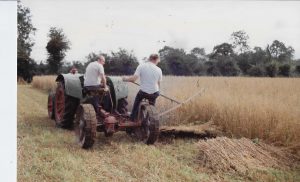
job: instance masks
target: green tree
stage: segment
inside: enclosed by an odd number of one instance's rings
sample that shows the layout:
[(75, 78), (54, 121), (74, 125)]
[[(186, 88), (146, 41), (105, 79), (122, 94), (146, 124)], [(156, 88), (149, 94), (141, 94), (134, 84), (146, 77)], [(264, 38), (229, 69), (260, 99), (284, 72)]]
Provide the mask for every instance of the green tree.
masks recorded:
[(65, 56), (65, 52), (70, 49), (69, 45), (70, 43), (65, 34), (64, 34), (62, 29), (54, 27), (51, 27), (48, 35), (49, 39), (49, 40), (46, 47), (48, 53), (48, 57), (47, 61), (49, 68), (49, 73), (52, 74), (58, 74), (59, 71), (62, 65), (62, 60), (63, 60)]
[(238, 65), (240, 69), (243, 73), (243, 74), (247, 74), (247, 71), (252, 67), (251, 63), (251, 59), (253, 54), (254, 53), (250, 51), (248, 52), (242, 53), (236, 56), (237, 65)]
[(23, 78), (26, 82), (30, 83), (31, 82), (34, 75), (36, 75), (37, 68), (37, 64), (36, 63), (33, 59), (29, 58), (29, 59), (25, 61), (20, 61), (19, 59), (17, 63), (18, 71), (17, 69), (18, 73), (18, 76)]
[(85, 67), (83, 63), (79, 61), (72, 61), (72, 66), (74, 66), (78, 71), (78, 73), (85, 73)]
[(32, 37), (34, 34), (36, 30), (32, 23), (31, 15), (30, 10), (29, 8), (25, 7), (18, 1), (17, 10), (17, 26), (18, 30), (17, 45), (17, 73), (18, 77), (21, 77), (28, 82), (32, 81), (32, 77), (35, 73), (36, 63), (30, 58), (31, 50), (32, 52), (32, 47), (34, 44)]
[(162, 67), (163, 74), (182, 75), (193, 75), (198, 74), (195, 72), (199, 72), (199, 64), (200, 66), (199, 60), (196, 55), (192, 54), (186, 54), (186, 52), (182, 49), (178, 49), (167, 46), (165, 46), (165, 47), (159, 50), (160, 57), (162, 62), (158, 65)]
[(220, 73), (224, 76), (235, 76), (239, 75), (240, 71), (240, 70), (236, 64), (235, 60), (231, 57), (223, 57), (221, 60), (220, 57), (217, 61), (217, 66), (220, 71)]
[(36, 74), (39, 75), (44, 75), (48, 74), (48, 69), (46, 64), (44, 64), (41, 60), (39, 64), (37, 64), (37, 69)]
[(107, 68), (106, 66), (107, 73), (114, 75), (129, 75), (134, 73), (136, 68), (138, 65), (139, 64), (137, 59), (132, 50), (130, 52), (124, 49), (120, 48), (117, 52), (111, 52), (111, 56), (110, 57), (107, 61)]
[(190, 54), (195, 55), (198, 59), (202, 59), (206, 56), (205, 49), (203, 48), (196, 47), (194, 48), (190, 51)]
[(245, 31), (241, 30), (234, 32), (231, 34), (231, 38), (233, 47), (237, 49), (239, 53), (244, 53), (248, 51), (249, 51), (250, 47), (248, 44), (248, 41), (249, 37)]
[(254, 49), (254, 51), (252, 55), (251, 54), (250, 64), (255, 65), (264, 64), (268, 62), (268, 57), (267, 52), (260, 47), (254, 47), (253, 51)]
[(227, 43), (223, 43), (219, 45), (218, 45), (213, 48), (213, 51), (211, 55), (211, 58), (215, 58), (219, 56), (230, 56), (234, 54), (233, 48), (232, 44)]
[[(221, 75), (228, 76), (235, 76), (239, 74), (240, 72), (240, 70), (236, 64), (235, 55), (234, 53), (232, 44), (226, 43), (222, 43), (222, 44), (215, 46), (212, 53), (210, 55), (212, 62), (216, 62), (212, 65), (214, 66), (207, 69), (209, 69), (208, 72), (210, 74), (212, 73), (216, 75), (218, 73), (217, 70), (219, 71)], [(215, 68), (216, 66), (217, 68), (217, 69)]]
[(274, 40), (272, 44), (269, 46), (267, 48), (271, 58), (280, 62), (284, 62), (292, 60), (294, 53), (294, 49), (290, 46), (286, 47), (286, 45), (284, 43), (277, 40)]

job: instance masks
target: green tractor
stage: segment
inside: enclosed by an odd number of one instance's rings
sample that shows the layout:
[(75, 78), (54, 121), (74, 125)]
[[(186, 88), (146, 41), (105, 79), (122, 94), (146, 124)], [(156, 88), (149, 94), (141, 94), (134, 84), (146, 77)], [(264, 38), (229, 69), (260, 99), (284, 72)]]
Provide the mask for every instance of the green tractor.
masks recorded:
[[(131, 134), (147, 144), (153, 144), (158, 139), (159, 133), (159, 116), (154, 106), (150, 105), (146, 99), (142, 101), (139, 107), (138, 117), (136, 122), (132, 122), (128, 117), (127, 106), (128, 87), (126, 82), (123, 82), (120, 77), (107, 77), (107, 84), (109, 87), (109, 91), (105, 91), (101, 89), (91, 92), (86, 92), (83, 87), (84, 77), (80, 74), (61, 74), (56, 77), (57, 87), (55, 93), (50, 93), (48, 97), (48, 116), (55, 121), (56, 125), (62, 128), (68, 129), (72, 129), (74, 128), (78, 143), (81, 147), (87, 149), (92, 147), (96, 139), (96, 132), (104, 132), (106, 137), (112, 136), (115, 132), (124, 131)], [(100, 96), (101, 107), (99, 109), (98, 117), (96, 117), (96, 113), (94, 108), (91, 103), (91, 99), (95, 93)]]

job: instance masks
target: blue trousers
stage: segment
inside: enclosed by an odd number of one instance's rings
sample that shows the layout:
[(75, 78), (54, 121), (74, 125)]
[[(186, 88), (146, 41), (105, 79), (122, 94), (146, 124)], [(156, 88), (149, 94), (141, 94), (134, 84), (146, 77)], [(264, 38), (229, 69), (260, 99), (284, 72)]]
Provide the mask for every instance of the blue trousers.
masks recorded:
[(149, 103), (149, 104), (154, 105), (155, 105), (156, 100), (159, 95), (159, 91), (152, 94), (149, 94), (144, 92), (140, 90), (139, 91), (136, 96), (135, 99), (132, 111), (130, 117), (131, 120), (134, 121), (137, 119), (138, 111), (140, 102), (144, 99), (148, 99)]

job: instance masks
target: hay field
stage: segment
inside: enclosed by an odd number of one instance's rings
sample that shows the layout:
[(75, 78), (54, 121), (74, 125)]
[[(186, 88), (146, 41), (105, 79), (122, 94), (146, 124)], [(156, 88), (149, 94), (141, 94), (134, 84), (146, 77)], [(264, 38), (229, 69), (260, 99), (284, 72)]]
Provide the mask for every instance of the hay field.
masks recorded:
[[(124, 132), (116, 133), (112, 138), (106, 138), (103, 133), (97, 133), (97, 141), (91, 150), (84, 150), (77, 146), (75, 142), (74, 132), (55, 128), (53, 121), (48, 118), (46, 106), (47, 100), (47, 91), (35, 89), (30, 85), (18, 85), (18, 112), (17, 117), (18, 125), (17, 142), (18, 146), (17, 150), (18, 158), (18, 181), (24, 182), (31, 181), (164, 181), (259, 181), (299, 181), (300, 177), (300, 171), (296, 168), (279, 168), (264, 164), (263, 169), (257, 169), (249, 168), (245, 174), (240, 174), (239, 171), (219, 171), (215, 172), (211, 169), (217, 161), (211, 161), (215, 158), (205, 158), (210, 156), (210, 150), (217, 148), (209, 144), (211, 143), (215, 144), (218, 140), (176, 139), (172, 138), (160, 139), (155, 145), (149, 146), (139, 142), (130, 137)], [(230, 149), (228, 152), (225, 144), (220, 143), (215, 146), (225, 147), (222, 150), (225, 156), (231, 156)], [(240, 169), (249, 163), (238, 164)], [(213, 155), (219, 155), (215, 151)], [(229, 166), (225, 162), (224, 167)], [(234, 155), (238, 158), (243, 156)]]
[[(293, 152), (299, 154), (300, 144), (300, 78), (257, 78), (235, 77), (187, 77), (165, 76), (162, 84), (161, 93), (178, 100), (183, 101), (201, 88), (205, 88), (205, 93), (188, 104), (162, 118), (162, 123), (166, 125), (172, 125), (202, 123), (212, 121), (221, 127), (224, 132), (231, 136), (237, 137), (258, 138), (278, 145), (285, 146)], [(43, 76), (41, 77), (34, 77), (32, 84), (33, 87), (46, 90), (55, 88), (55, 76)], [(175, 105), (175, 104), (159, 96), (157, 103), (157, 107), (161, 112)], [(136, 85), (128, 83), (129, 89), (129, 109), (131, 108), (133, 100), (138, 89)]]

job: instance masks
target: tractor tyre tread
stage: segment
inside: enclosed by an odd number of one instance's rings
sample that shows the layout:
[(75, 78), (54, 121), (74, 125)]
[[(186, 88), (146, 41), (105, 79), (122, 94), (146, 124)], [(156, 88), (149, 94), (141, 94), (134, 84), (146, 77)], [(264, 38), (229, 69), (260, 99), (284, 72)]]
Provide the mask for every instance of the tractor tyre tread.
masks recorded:
[(154, 144), (157, 140), (159, 136), (160, 132), (159, 127), (159, 119), (158, 114), (156, 109), (153, 105), (150, 105), (146, 106), (146, 109), (149, 114), (150, 120), (150, 127), (149, 125), (150, 134), (148, 140), (147, 139), (146, 144), (151, 145), (149, 144)]
[(82, 144), (82, 148), (86, 149), (91, 148), (96, 140), (97, 129), (97, 125), (96, 114), (92, 105), (90, 104), (84, 104), (82, 106), (84, 112), (83, 112), (86, 123), (85, 130), (85, 141), (83, 145)]
[[(54, 107), (55, 101), (55, 94), (52, 92), (50, 92), (48, 96), (48, 115), (49, 119), (55, 119), (55, 105)], [(51, 102), (52, 106), (52, 108), (50, 112), (49, 106), (49, 102)]]

